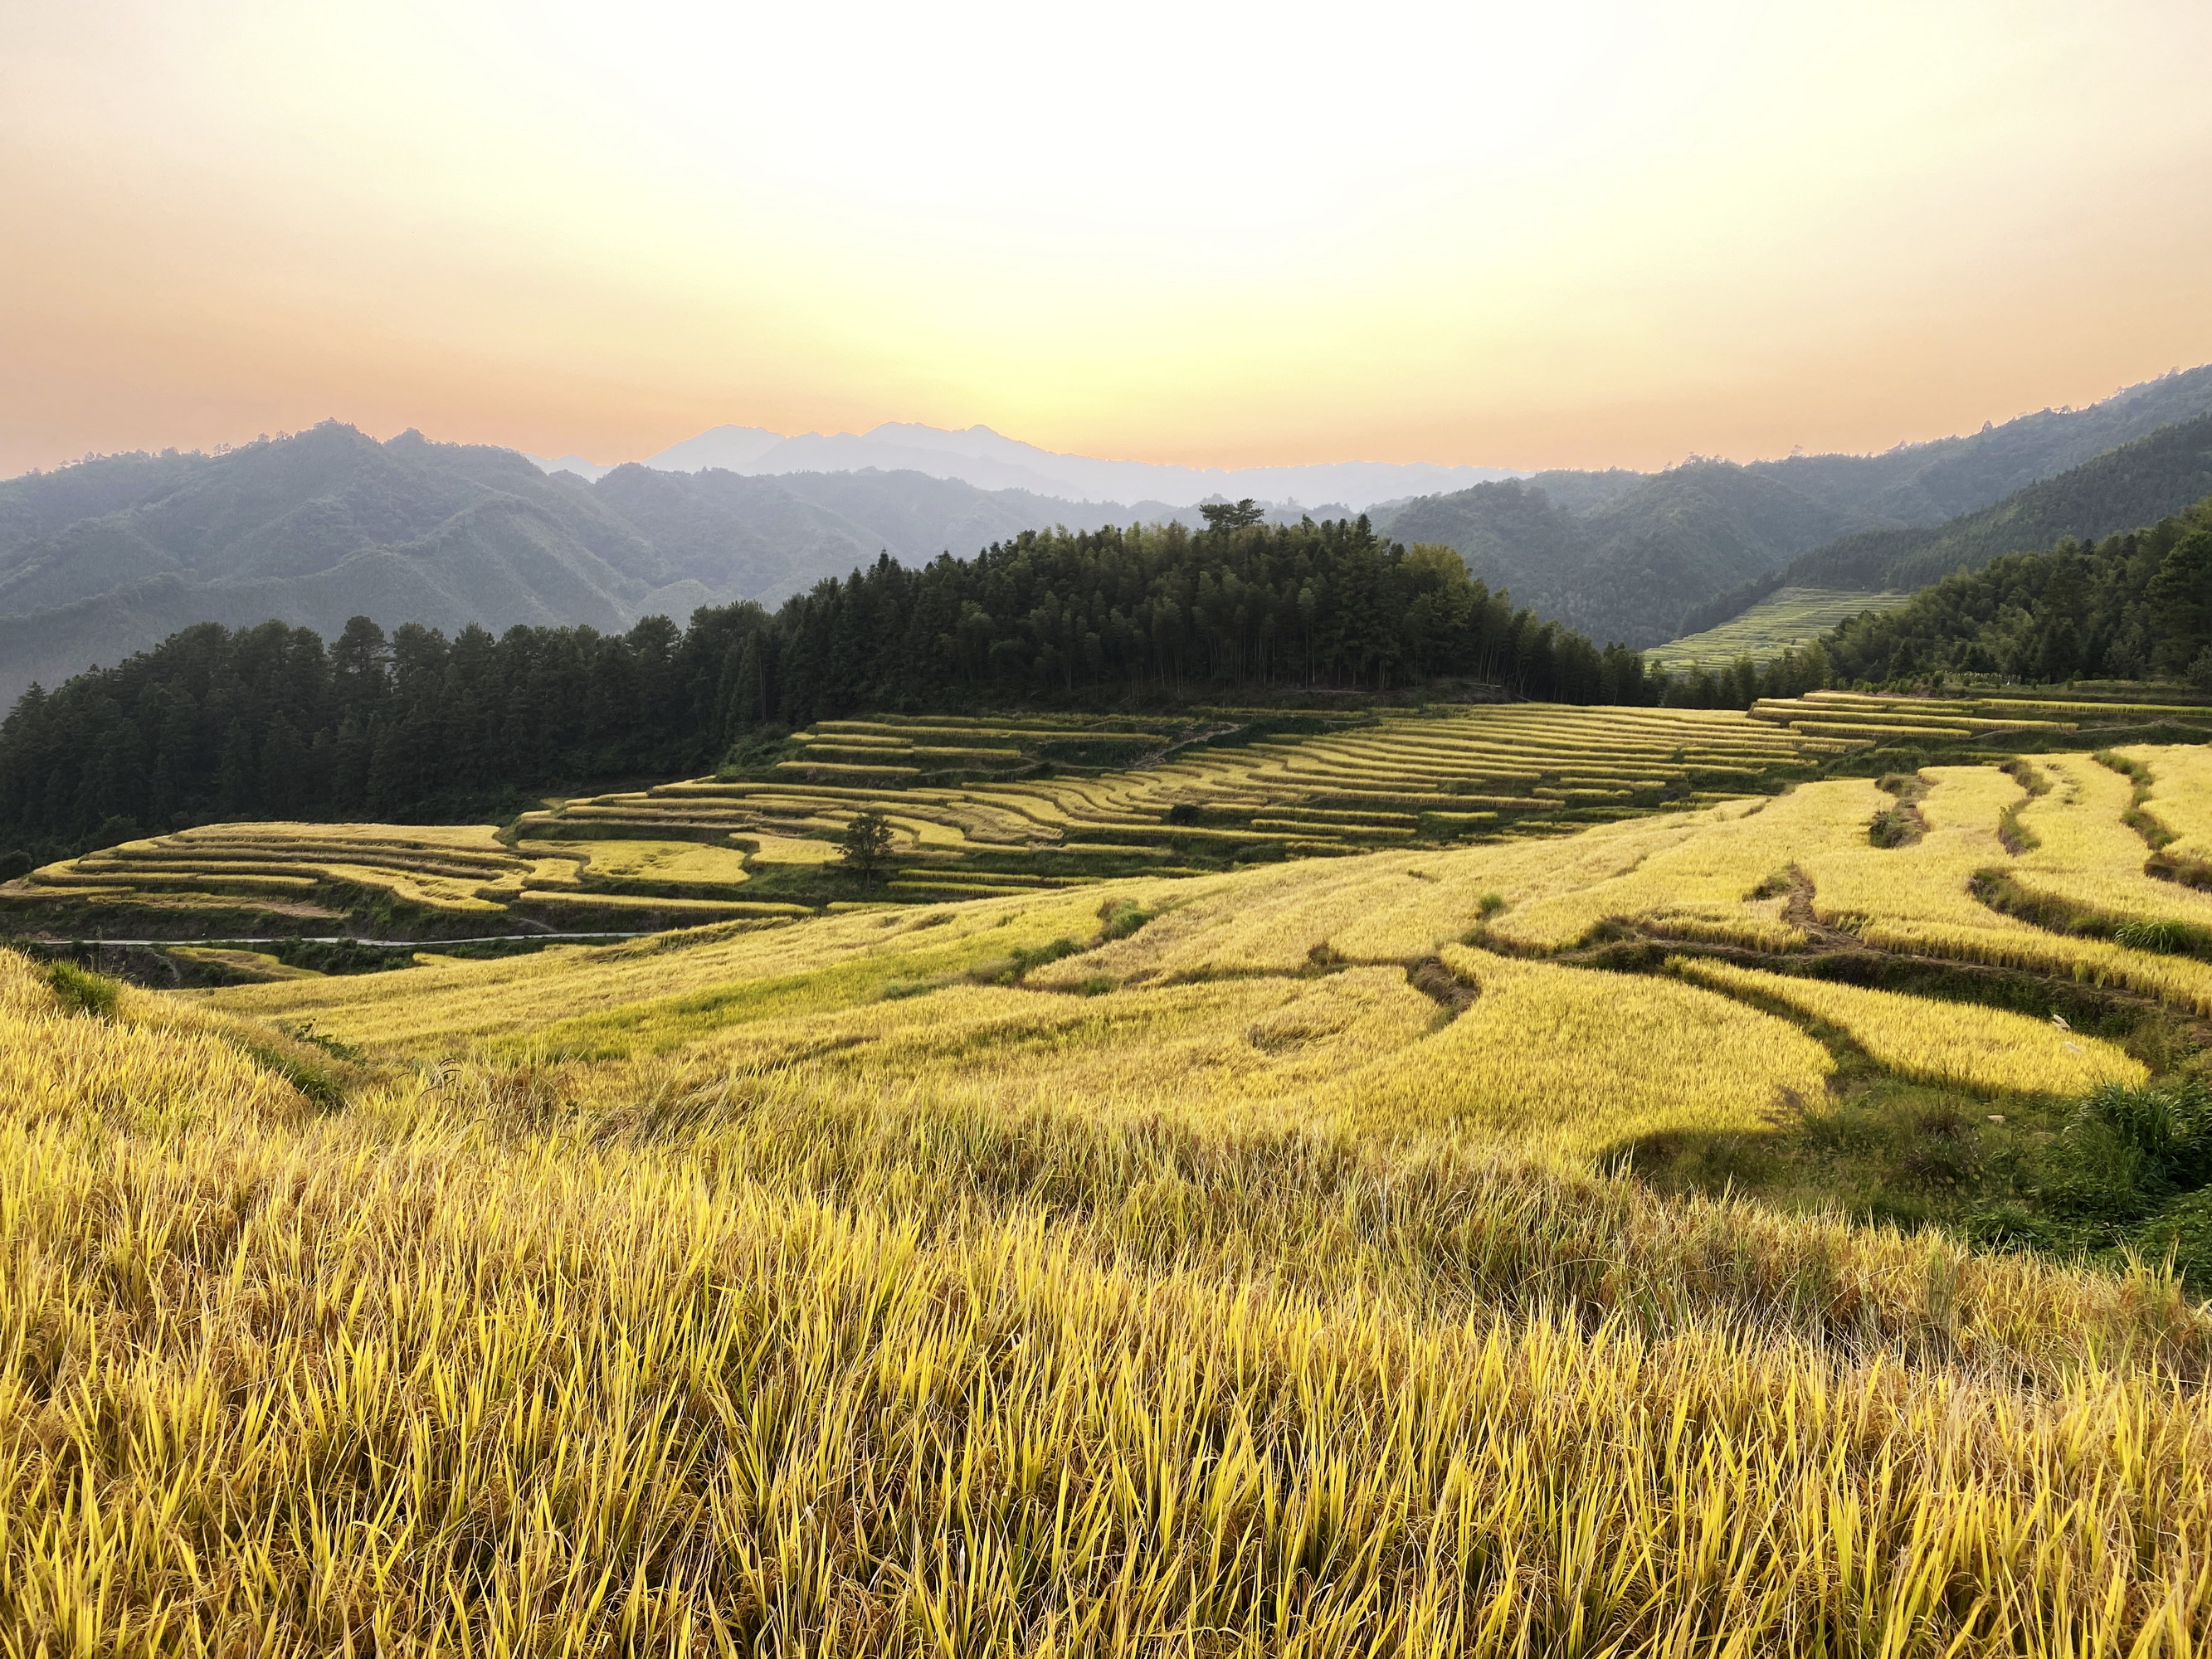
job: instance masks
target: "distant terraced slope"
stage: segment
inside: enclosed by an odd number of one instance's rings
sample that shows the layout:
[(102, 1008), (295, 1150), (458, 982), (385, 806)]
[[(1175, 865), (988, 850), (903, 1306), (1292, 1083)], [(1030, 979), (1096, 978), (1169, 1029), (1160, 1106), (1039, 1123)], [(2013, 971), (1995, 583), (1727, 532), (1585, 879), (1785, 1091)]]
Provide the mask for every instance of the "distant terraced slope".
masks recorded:
[(1808, 643), (1862, 611), (1886, 610), (1904, 603), (1910, 595), (1810, 587), (1785, 587), (1724, 623), (1653, 647), (1644, 653), (1648, 668), (1676, 674), (1698, 667), (1720, 668), (1747, 657), (1760, 664)]
[(2014, 734), (2095, 733), (2101, 727), (2120, 732), (2150, 722), (2201, 727), (2212, 738), (2212, 706), (2186, 703), (1998, 696), (1978, 697), (1915, 697), (1821, 690), (1797, 698), (1761, 698), (1750, 711), (1753, 719), (1786, 728), (1805, 738), (1861, 746), (1904, 741), (1945, 743)]

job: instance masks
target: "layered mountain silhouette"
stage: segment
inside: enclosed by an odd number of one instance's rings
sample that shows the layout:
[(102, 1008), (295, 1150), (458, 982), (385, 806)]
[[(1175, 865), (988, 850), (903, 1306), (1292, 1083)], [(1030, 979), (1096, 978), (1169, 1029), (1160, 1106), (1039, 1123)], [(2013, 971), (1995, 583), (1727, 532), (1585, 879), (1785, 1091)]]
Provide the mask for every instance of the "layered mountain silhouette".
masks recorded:
[(1164, 515), (1159, 503), (1090, 506), (911, 473), (855, 472), (749, 477), (716, 470), (688, 475), (624, 465), (590, 483), (573, 474), (548, 474), (513, 450), (434, 443), (411, 431), (382, 443), (337, 422), (219, 455), (115, 456), (0, 483), (0, 705), (35, 680), (50, 683), (96, 663), (112, 663), (196, 621), (243, 625), (274, 617), (333, 635), (355, 613), (453, 629), (471, 621), (497, 629), (519, 623), (622, 629), (648, 613), (684, 617), (698, 605), (750, 598), (769, 605), (886, 553), (903, 562), (975, 550), (1029, 529)]
[(1449, 544), (1491, 585), (1592, 636), (1645, 646), (1723, 619), (1782, 583), (1909, 587), (2002, 554), (2148, 524), (2212, 490), (2212, 367), (2148, 382), (2084, 410), (2044, 411), (1972, 434), (1868, 456), (1825, 455), (1742, 465), (1698, 459), (1661, 472), (1553, 471), (1516, 478), (1486, 470), (1345, 465), (1223, 472), (1059, 455), (978, 428), (961, 434), (896, 423), (862, 435), (786, 437), (757, 428), (717, 428), (643, 465), (557, 466), (501, 448), (434, 443), (411, 431), (383, 443), (338, 422), (220, 454), (117, 455), (0, 483), (0, 706), (27, 687), (118, 659), (196, 622), (252, 624), (274, 617), (333, 635), (355, 613), (396, 624), (580, 624), (618, 630), (644, 616), (746, 599), (770, 605), (886, 554), (902, 563), (974, 552), (1028, 529), (1197, 519), (1197, 501), (1254, 495), (1279, 520), (1369, 513), (1396, 540)]
[[(1461, 489), (1516, 475), (1508, 468), (1359, 462), (1224, 470), (1109, 459), (1057, 453), (1001, 435), (982, 425), (956, 432), (915, 423), (888, 422), (861, 434), (782, 435), (760, 428), (723, 425), (675, 445), (641, 463), (653, 471), (689, 472), (714, 468), (754, 476), (865, 470), (909, 471), (963, 482), (990, 491), (1017, 489), (1082, 503), (1164, 502), (1184, 507), (1206, 500), (1251, 498), (1280, 503), (1329, 501), (1358, 510), (1386, 499)], [(573, 457), (535, 460), (548, 471), (568, 470), (591, 478), (612, 471)]]
[[(2058, 535), (2098, 535), (2154, 520), (2206, 491), (2184, 458), (2194, 441), (2167, 431), (2212, 412), (2212, 366), (2147, 382), (2083, 410), (2042, 411), (1967, 436), (1907, 446), (1873, 456), (1821, 455), (1747, 464), (1696, 459), (1655, 475), (1553, 471), (1377, 507), (1376, 526), (1401, 542), (1441, 542), (1460, 550), (1476, 575), (1592, 636), (1645, 647), (1722, 621), (1784, 582), (1873, 589), (1935, 580), (1960, 562), (2046, 545)], [(1960, 532), (1971, 541), (1944, 549), (1937, 529), (2101, 456), (2105, 469), (2068, 496), (2081, 512), (2044, 503), (1990, 516)]]

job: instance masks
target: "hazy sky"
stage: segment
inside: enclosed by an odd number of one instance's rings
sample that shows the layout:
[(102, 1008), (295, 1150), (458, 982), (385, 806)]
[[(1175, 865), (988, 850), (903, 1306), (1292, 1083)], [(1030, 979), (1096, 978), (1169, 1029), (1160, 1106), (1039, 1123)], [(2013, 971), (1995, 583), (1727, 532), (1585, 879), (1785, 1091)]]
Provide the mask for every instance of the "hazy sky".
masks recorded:
[(1237, 465), (1357, 458), (1537, 466), (1875, 448), (2067, 403), (2212, 356), (2212, 4), (2206, 0), (1452, 4), (715, 4), (408, 0), (0, 0), (0, 473), (99, 450), (234, 441), (322, 419), (621, 460), (727, 421), (789, 430), (861, 429), (885, 418), (989, 426), (1050, 447), (1146, 459)]

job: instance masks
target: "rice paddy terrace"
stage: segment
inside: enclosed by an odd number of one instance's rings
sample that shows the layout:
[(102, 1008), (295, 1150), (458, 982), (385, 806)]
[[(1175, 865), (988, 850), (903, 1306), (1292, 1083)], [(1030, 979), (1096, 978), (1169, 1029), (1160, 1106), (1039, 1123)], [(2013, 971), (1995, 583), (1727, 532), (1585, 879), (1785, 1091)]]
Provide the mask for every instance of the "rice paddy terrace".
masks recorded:
[(2118, 698), (2057, 698), (2029, 693), (1966, 696), (1924, 697), (1821, 690), (1797, 698), (1759, 700), (1750, 710), (1753, 719), (1782, 726), (1807, 738), (1863, 746), (1895, 744), (1960, 744), (2023, 737), (2046, 741), (2063, 741), (2074, 734), (2136, 731), (2163, 726), (2212, 736), (2212, 705)]
[[(1997, 764), (1972, 731), (1908, 775), (1808, 778), (1785, 792), (1672, 803), (1464, 843), (1346, 841), (1328, 856), (1097, 882), (684, 930), (514, 957), (159, 995), (0, 951), (0, 1637), (31, 1652), (706, 1652), (1404, 1655), (2188, 1655), (2212, 1620), (2212, 1313), (2197, 1302), (2212, 1277), (2212, 772), (2203, 744), (2070, 745)], [(446, 901), (515, 905), (538, 878), (532, 839), (439, 842)], [(723, 854), (766, 827), (641, 840), (622, 802), (602, 824), (615, 880), (676, 880), (684, 847)], [(1741, 719), (1692, 725), (1800, 744), (1856, 742)], [(1157, 764), (1270, 768), (1281, 757), (1198, 750)], [(1340, 769), (1370, 726), (1314, 735)], [(847, 790), (851, 775), (764, 787)]]
[[(1516, 705), (1455, 708), (1389, 716), (1297, 735), (1255, 735), (1232, 715), (1179, 740), (1166, 730), (1121, 723), (1032, 726), (930, 719), (826, 721), (799, 733), (763, 776), (678, 782), (644, 792), (580, 800), (523, 819), (517, 834), (530, 838), (702, 835), (758, 841), (771, 858), (790, 841), (834, 836), (860, 811), (885, 813), (903, 857), (890, 893), (921, 900), (1027, 886), (1070, 884), (1155, 866), (1166, 874), (1229, 861), (1338, 854), (1383, 846), (1542, 832), (1775, 787), (1843, 744), (1723, 713)], [(1142, 763), (1098, 766), (1108, 757)], [(1095, 763), (1070, 764), (1071, 749)]]
[(1650, 648), (1644, 655), (1649, 668), (1670, 674), (1724, 668), (1746, 657), (1759, 664), (1808, 643), (1863, 611), (1886, 610), (1904, 604), (1911, 595), (1899, 592), (1868, 592), (1805, 587), (1784, 587), (1732, 618), (1711, 629)]
[[(917, 719), (825, 722), (799, 733), (754, 773), (568, 801), (523, 817), (513, 828), (228, 823), (125, 844), (37, 871), (0, 890), (18, 926), (82, 935), (313, 934), (370, 928), (438, 938), (503, 932), (646, 929), (714, 920), (777, 921), (848, 902), (909, 902), (1083, 884), (1142, 871), (1172, 876), (1231, 864), (1561, 829), (1772, 787), (1848, 744), (1723, 713), (1516, 706), (1464, 707), (1367, 719), (1301, 717), (1291, 733), (1233, 710), (1197, 720)], [(863, 893), (826, 869), (851, 818), (870, 810), (889, 817), (897, 869)]]
[[(366, 938), (423, 941), (639, 932), (714, 921), (772, 924), (857, 904), (910, 903), (1084, 886), (1139, 874), (1180, 878), (1252, 863), (1523, 838), (1768, 793), (1869, 748), (2054, 744), (2161, 721), (2212, 722), (2205, 708), (1997, 697), (1921, 699), (1821, 692), (1735, 711), (1508, 705), (1454, 706), (1354, 717), (1209, 711), (1186, 720), (891, 718), (819, 722), (744, 772), (551, 804), (507, 827), (263, 823), (217, 824), (133, 842), (46, 867), (0, 888), (0, 912), (15, 930), (54, 937), (222, 940)], [(863, 885), (836, 866), (839, 838), (858, 814), (882, 812), (894, 837), (890, 869)], [(274, 971), (281, 964), (207, 958), (204, 968)]]
[(672, 843), (508, 844), (494, 827), (281, 823), (219, 824), (131, 842), (41, 869), (0, 890), (19, 923), (64, 926), (97, 917), (107, 931), (216, 936), (242, 928), (314, 936), (362, 927), (420, 932), (428, 939), (492, 933), (522, 923), (545, 931), (635, 921), (641, 915), (684, 921), (795, 917), (806, 908), (732, 897), (749, 879), (745, 854), (733, 848)]

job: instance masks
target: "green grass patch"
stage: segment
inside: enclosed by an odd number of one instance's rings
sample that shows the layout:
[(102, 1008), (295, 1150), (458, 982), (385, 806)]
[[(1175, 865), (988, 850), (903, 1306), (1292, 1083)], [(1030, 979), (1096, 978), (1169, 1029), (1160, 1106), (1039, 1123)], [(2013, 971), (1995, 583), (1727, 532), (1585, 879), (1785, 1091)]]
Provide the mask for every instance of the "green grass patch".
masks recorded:
[(78, 1012), (104, 1018), (113, 1018), (119, 988), (117, 981), (58, 958), (45, 964), (49, 983), (64, 1005)]

